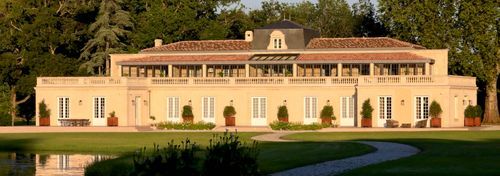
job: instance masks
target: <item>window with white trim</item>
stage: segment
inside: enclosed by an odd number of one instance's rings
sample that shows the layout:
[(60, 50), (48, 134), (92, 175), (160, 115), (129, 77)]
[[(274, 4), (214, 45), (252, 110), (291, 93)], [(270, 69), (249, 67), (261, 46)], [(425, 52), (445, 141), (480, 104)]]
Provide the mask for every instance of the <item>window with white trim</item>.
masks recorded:
[(350, 119), (354, 118), (354, 98), (349, 96), (345, 97), (340, 97), (341, 99), (341, 106), (340, 111), (341, 109), (340, 115), (341, 113), (341, 118), (346, 119), (346, 118), (350, 118)]
[(317, 98), (315, 97), (304, 97), (304, 116), (306, 119), (311, 118), (316, 118), (317, 116)]
[(415, 118), (418, 120), (428, 119), (429, 115), (429, 100), (428, 96), (416, 96), (415, 99)]
[(202, 97), (202, 118), (207, 119), (214, 119), (215, 117), (215, 98), (213, 97)]
[(252, 97), (252, 118), (268, 118), (266, 117), (267, 111), (267, 107), (266, 109), (267, 103), (267, 98), (265, 97)]
[(392, 117), (392, 97), (390, 96), (380, 96), (379, 99), (379, 119), (391, 119)]
[(69, 118), (69, 97), (58, 97), (58, 118)]
[(97, 118), (105, 118), (105, 97), (95, 97), (93, 98), (94, 116), (92, 117)]
[(175, 119), (180, 118), (179, 107), (179, 97), (167, 97), (167, 120), (171, 119)]

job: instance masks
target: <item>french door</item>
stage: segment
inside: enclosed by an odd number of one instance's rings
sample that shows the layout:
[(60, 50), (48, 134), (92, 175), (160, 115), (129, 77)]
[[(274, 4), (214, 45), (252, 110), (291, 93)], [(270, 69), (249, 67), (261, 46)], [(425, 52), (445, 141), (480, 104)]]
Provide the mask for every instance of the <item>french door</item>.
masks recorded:
[(415, 114), (414, 112), (415, 118), (415, 124), (419, 121), (428, 119), (429, 115), (429, 97), (427, 96), (416, 96), (415, 99)]
[(181, 122), (180, 118), (179, 105), (179, 97), (167, 97), (167, 115), (166, 120), (169, 122)]
[(252, 97), (252, 117), (251, 122), (252, 126), (266, 126), (267, 124), (267, 98), (265, 97)]
[(204, 122), (208, 122), (215, 123), (215, 98), (213, 97), (202, 97), (202, 119)]
[(346, 96), (344, 97), (340, 97), (340, 116), (341, 114), (340, 125), (343, 126), (354, 126), (355, 124), (355, 107), (354, 97), (350, 96)]
[(379, 99), (378, 104), (378, 113), (378, 127), (385, 127), (386, 125), (386, 121), (392, 118), (392, 97), (390, 96), (381, 96), (377, 99)]
[(105, 97), (93, 97), (93, 116), (92, 125), (95, 126), (106, 126), (105, 107), (105, 101), (106, 101)]
[(304, 124), (309, 124), (316, 123), (318, 122), (317, 117), (317, 98), (315, 97), (304, 97)]

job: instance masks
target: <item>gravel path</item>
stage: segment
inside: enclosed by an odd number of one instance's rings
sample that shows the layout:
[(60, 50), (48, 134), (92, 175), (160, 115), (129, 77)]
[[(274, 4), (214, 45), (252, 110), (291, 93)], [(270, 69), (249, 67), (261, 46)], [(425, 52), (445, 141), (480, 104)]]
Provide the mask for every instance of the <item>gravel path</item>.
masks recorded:
[[(284, 171), (272, 174), (270, 175), (277, 176), (318, 176), (335, 175), (354, 169), (369, 165), (402, 158), (417, 154), (420, 150), (412, 146), (397, 143), (387, 142), (365, 141), (356, 141), (356, 142), (372, 146), (377, 149), (375, 152), (359, 156), (336, 160), (305, 166)], [(277, 133), (271, 133), (253, 137), (254, 140), (280, 142), (294, 142), (291, 140), (283, 140), (281, 137), (295, 132), (279, 132)]]

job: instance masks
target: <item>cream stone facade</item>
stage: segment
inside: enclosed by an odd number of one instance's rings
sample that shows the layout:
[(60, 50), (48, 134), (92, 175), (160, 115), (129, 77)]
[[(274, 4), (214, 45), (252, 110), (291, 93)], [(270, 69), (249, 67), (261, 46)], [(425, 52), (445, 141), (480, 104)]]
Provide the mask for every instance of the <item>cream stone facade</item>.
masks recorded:
[[(420, 46), (389, 38), (319, 38), (318, 33), (289, 21), (283, 21), (245, 33), (251, 35), (245, 40), (193, 41), (184, 41), (163, 45), (145, 49), (136, 54), (111, 54), (110, 77), (41, 77), (37, 78), (36, 97), (37, 103), (44, 100), (51, 112), (51, 126), (60, 126), (60, 119), (90, 119), (90, 126), (106, 126), (106, 118), (110, 112), (115, 111), (119, 121), (119, 126), (144, 126), (163, 121), (182, 122), (181, 114), (182, 106), (189, 105), (193, 106), (194, 121), (214, 122), (218, 126), (224, 126), (223, 108), (228, 105), (233, 105), (237, 111), (236, 118), (236, 126), (265, 126), (277, 120), (278, 106), (286, 105), (290, 116), (289, 121), (308, 124), (321, 122), (319, 114), (324, 105), (332, 105), (339, 126), (360, 126), (361, 119), (360, 112), (362, 102), (369, 98), (374, 109), (372, 121), (374, 127), (384, 127), (386, 119), (391, 119), (414, 126), (417, 121), (429, 118), (428, 108), (433, 100), (437, 101), (443, 109), (442, 120), (443, 127), (462, 127), (464, 123), (463, 111), (468, 104), (476, 104), (476, 78), (448, 75), (448, 49), (426, 49)], [(277, 33), (283, 38), (280, 49), (272, 47)], [(149, 116), (154, 116), (156, 120), (151, 120)]]

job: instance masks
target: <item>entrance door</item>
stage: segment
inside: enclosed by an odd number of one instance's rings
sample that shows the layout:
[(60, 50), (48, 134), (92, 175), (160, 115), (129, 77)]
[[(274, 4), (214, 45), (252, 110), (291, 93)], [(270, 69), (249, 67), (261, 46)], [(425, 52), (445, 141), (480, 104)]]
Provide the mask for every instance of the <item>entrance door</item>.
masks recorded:
[[(429, 116), (429, 97), (427, 96), (416, 96), (415, 99), (415, 124), (419, 121), (423, 120), (427, 120)], [(426, 126), (428, 126), (429, 122), (427, 122)]]
[(267, 98), (265, 97), (252, 97), (252, 118), (251, 122), (252, 126), (266, 126), (267, 124)]
[(141, 98), (140, 96), (136, 96), (135, 99), (136, 104), (135, 109), (135, 125), (137, 126), (141, 126), (142, 113), (141, 110)]
[(105, 116), (105, 97), (93, 97), (93, 116), (92, 123), (90, 123), (94, 126), (106, 126), (107, 124)]
[(215, 98), (213, 97), (202, 97), (202, 119), (204, 122), (208, 122), (215, 123), (215, 106), (214, 108), (215, 102)]
[(392, 117), (392, 97), (390, 96), (381, 96), (380, 95), (378, 104), (379, 110), (378, 117), (378, 127), (386, 127), (387, 123), (386, 125), (387, 120), (391, 119)]
[(304, 124), (309, 124), (316, 123), (318, 122), (317, 113), (317, 98), (315, 97), (304, 97)]
[(167, 97), (167, 115), (166, 120), (169, 122), (181, 122), (180, 118), (179, 103), (179, 97)]
[(349, 96), (345, 96), (347, 97), (340, 97), (340, 116), (341, 114), (340, 125), (343, 126), (355, 126), (354, 101), (353, 97)]

